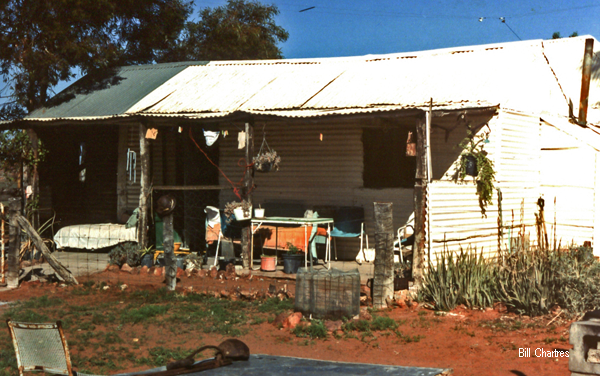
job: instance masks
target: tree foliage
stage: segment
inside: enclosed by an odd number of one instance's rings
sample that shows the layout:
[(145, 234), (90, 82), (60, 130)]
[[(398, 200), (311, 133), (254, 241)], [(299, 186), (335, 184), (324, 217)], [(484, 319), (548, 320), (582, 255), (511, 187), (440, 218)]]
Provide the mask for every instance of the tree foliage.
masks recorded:
[(191, 21), (186, 24), (185, 29), (177, 44), (163, 55), (161, 61), (212, 60), (276, 59), (283, 57), (277, 43), (286, 41), (289, 35), (287, 31), (275, 23), (275, 16), (279, 14), (278, 8), (274, 5), (265, 5), (258, 2), (242, 0), (229, 0), (225, 6), (213, 8), (205, 8), (199, 11), (199, 21)]
[(10, 84), (9, 93), (14, 99), (11, 103), (21, 105), (29, 112), (46, 102), (51, 93), (51, 89), (61, 81), (67, 81), (75, 76), (76, 68), (85, 74), (91, 71), (117, 65), (148, 63), (154, 61), (157, 55), (169, 47), (179, 35), (190, 12), (190, 6), (180, 0), (98, 0), (90, 1), (68, 0), (10, 0), (0, 2), (0, 66), (5, 82)]

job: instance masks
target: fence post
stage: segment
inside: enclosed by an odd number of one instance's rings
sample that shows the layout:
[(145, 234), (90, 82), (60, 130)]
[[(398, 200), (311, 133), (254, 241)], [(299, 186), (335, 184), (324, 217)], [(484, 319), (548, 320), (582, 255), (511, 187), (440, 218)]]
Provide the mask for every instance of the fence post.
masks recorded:
[(174, 251), (173, 219), (173, 213), (171, 212), (163, 217), (163, 241), (165, 264), (165, 277), (167, 289), (172, 291), (175, 290), (177, 269)]
[[(245, 124), (246, 139), (245, 158), (246, 167), (245, 168), (244, 183), (242, 195), (242, 199), (252, 204), (252, 193), (254, 186), (254, 170), (252, 166), (252, 161), (254, 154), (254, 137), (253, 133), (254, 129), (254, 122)], [(244, 269), (252, 269), (253, 260), (251, 260), (251, 240), (252, 236), (251, 229), (251, 221), (245, 221), (243, 225), (241, 238), (242, 252), (242, 261)], [(254, 215), (251, 212), (251, 217)]]
[(376, 229), (375, 235), (376, 251), (374, 265), (373, 296), (373, 307), (378, 309), (387, 307), (386, 299), (393, 299), (394, 292), (394, 288), (393, 284), (394, 276), (393, 224), (392, 203), (383, 203), (375, 202), (374, 206)]
[(17, 214), (19, 214), (21, 209), (21, 198), (11, 198), (9, 201), (9, 248), (7, 262), (7, 286), (10, 288), (17, 288), (19, 284), (18, 280), (20, 268), (19, 260), (20, 242), (20, 227), (17, 220)]

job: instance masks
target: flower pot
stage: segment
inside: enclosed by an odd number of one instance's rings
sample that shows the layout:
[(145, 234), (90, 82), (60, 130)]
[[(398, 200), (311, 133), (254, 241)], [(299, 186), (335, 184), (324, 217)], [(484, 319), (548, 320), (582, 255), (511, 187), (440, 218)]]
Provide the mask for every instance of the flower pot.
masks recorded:
[(284, 267), (283, 271), (287, 274), (293, 274), (297, 273), (298, 269), (301, 267), (304, 260), (304, 254), (291, 254), (283, 253), (282, 256)]
[(255, 218), (264, 218), (265, 209), (261, 208), (255, 208), (254, 210), (254, 214)]
[(258, 172), (264, 172), (262, 173), (270, 172), (273, 168), (273, 162), (264, 162), (260, 163), (256, 163), (255, 166), (255, 170)]
[(234, 210), (234, 215), (237, 221), (248, 220), (251, 218), (252, 208), (251, 206), (247, 214), (244, 212), (243, 208), (239, 207), (235, 209)]
[(276, 256), (261, 256), (261, 270), (264, 271), (275, 271), (276, 269), (276, 264), (277, 260)]
[(142, 268), (144, 266), (148, 267), (148, 268), (153, 266), (154, 256), (152, 253), (147, 253), (143, 255), (141, 259), (141, 264)]
[(468, 156), (464, 156), (465, 160), (465, 171), (466, 175), (473, 176), (477, 176), (477, 162), (476, 158), (472, 155), (466, 155)]

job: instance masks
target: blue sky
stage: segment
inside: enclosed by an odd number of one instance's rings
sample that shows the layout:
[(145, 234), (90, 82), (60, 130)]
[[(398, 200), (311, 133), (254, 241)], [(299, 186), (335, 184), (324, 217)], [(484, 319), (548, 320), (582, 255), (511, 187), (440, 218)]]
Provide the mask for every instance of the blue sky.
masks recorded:
[[(600, 39), (600, 2), (587, 0), (580, 1), (534, 0), (519, 1), (511, 0), (492, 1), (478, 0), (460, 0), (454, 1), (418, 0), (400, 1), (317, 0), (311, 1), (273, 0), (260, 2), (277, 5), (280, 11), (276, 21), (290, 33), (288, 41), (280, 45), (285, 58), (301, 58), (347, 56), (415, 51), (449, 47), (505, 42), (530, 39), (549, 39), (556, 30), (566, 37), (575, 31), (582, 35), (590, 34)], [(224, 5), (226, 0), (195, 0), (196, 9)], [(314, 6), (316, 8), (303, 12), (298, 11)], [(504, 17), (505, 23), (501, 22), (500, 17)], [(485, 17), (480, 23), (479, 17)]]

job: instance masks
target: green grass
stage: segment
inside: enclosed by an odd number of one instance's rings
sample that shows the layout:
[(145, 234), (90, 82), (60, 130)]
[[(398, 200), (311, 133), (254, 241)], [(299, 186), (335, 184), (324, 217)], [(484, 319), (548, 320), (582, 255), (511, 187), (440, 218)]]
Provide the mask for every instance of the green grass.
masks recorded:
[(308, 325), (302, 323), (295, 327), (291, 332), (298, 337), (308, 337), (312, 339), (319, 338), (324, 339), (328, 337), (328, 332), (323, 322), (319, 320), (314, 320)]

